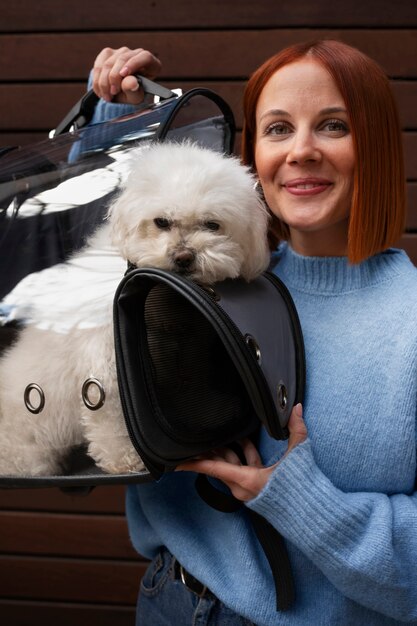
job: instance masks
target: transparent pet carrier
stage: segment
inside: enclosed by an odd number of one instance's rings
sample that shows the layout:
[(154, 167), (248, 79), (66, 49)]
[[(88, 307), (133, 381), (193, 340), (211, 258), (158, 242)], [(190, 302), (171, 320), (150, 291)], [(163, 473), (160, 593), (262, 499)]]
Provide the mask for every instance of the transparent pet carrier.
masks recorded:
[[(94, 462), (88, 451), (82, 414), (88, 409), (100, 428), (100, 413), (104, 392), (98, 380), (91, 375), (89, 363), (75, 359), (77, 341), (87, 345), (106, 323), (115, 291), (126, 270), (126, 263), (103, 238), (95, 237), (93, 246), (85, 244), (104, 221), (109, 206), (126, 178), (132, 157), (151, 142), (190, 140), (221, 153), (231, 153), (234, 139), (234, 120), (230, 109), (224, 100), (210, 90), (198, 88), (179, 96), (144, 79), (145, 90), (159, 94), (158, 102), (143, 105), (134, 113), (97, 124), (86, 125), (97, 100), (91, 92), (70, 113), (50, 139), (23, 147), (3, 148), (0, 156), (0, 487), (76, 486), (147, 481), (151, 477), (145, 468), (126, 463), (127, 471), (119, 472), (104, 463), (106, 470)], [(125, 441), (126, 433), (122, 424), (119, 431), (103, 432), (111, 444)], [(57, 374), (63, 355), (68, 355), (61, 375)]]

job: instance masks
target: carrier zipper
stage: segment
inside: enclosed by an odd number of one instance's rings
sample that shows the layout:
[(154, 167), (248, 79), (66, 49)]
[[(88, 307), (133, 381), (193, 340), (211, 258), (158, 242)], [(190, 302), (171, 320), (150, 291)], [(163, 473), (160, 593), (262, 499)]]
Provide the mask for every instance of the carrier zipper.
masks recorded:
[(297, 348), (296, 353), (296, 359), (297, 379), (295, 403), (303, 402), (304, 396), (306, 378), (305, 351), (304, 341), (299, 316), (292, 297), (288, 289), (281, 279), (269, 271), (265, 271), (262, 275), (278, 288), (286, 304), (292, 327)]

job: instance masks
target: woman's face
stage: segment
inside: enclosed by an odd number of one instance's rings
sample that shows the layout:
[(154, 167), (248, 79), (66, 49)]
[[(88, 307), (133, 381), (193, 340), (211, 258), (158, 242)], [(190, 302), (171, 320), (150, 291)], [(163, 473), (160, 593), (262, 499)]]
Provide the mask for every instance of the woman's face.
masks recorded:
[(276, 72), (265, 85), (257, 104), (256, 117), (255, 165), (268, 204), (272, 212), (289, 227), (292, 247), (300, 254), (312, 256), (337, 256), (346, 254), (348, 223), (352, 194), (355, 157), (347, 110), (341, 95), (333, 79), (324, 67), (312, 59), (304, 59), (285, 66)]

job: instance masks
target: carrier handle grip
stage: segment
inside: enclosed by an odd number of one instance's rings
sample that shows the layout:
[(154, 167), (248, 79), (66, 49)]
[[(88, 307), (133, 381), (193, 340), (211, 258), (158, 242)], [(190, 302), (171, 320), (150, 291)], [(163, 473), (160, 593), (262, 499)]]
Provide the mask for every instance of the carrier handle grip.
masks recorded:
[[(99, 99), (95, 92), (91, 89), (74, 105), (64, 118), (57, 126), (50, 136), (55, 137), (71, 130), (77, 130), (89, 123), (94, 113), (95, 108)], [(163, 101), (178, 95), (169, 89), (141, 75), (134, 75), (142, 87), (145, 94), (157, 96)]]

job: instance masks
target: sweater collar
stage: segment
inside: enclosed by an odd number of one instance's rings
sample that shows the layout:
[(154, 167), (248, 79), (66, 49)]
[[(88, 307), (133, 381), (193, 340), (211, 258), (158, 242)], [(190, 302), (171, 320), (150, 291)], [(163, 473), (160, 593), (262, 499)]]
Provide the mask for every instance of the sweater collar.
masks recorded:
[(333, 294), (353, 291), (371, 286), (394, 278), (404, 271), (404, 264), (408, 265), (410, 262), (407, 256), (402, 250), (391, 248), (360, 263), (354, 265), (349, 263), (347, 257), (310, 257), (296, 254), (287, 243), (282, 243), (272, 257), (271, 268), (287, 285), (304, 292), (326, 294)]

